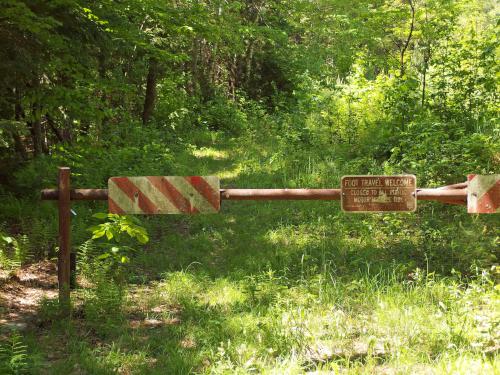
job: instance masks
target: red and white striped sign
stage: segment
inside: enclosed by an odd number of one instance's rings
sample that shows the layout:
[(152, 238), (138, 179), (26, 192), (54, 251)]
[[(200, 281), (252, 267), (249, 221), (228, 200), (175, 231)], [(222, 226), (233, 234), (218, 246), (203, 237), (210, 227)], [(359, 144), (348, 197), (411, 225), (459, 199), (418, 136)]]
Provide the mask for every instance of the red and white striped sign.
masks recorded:
[(146, 176), (142, 177), (113, 177), (108, 180), (108, 198), (109, 212), (119, 214), (180, 214), (215, 213), (220, 210), (220, 185), (218, 177), (212, 176)]
[(472, 174), (468, 176), (467, 199), (468, 213), (500, 213), (500, 174), (488, 175), (478, 175)]

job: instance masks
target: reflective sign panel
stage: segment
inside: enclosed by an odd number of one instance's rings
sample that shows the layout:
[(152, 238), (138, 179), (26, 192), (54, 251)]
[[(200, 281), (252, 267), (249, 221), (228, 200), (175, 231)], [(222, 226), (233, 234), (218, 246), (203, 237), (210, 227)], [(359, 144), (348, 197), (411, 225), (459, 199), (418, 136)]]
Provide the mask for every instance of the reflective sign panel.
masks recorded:
[(341, 182), (341, 206), (343, 211), (350, 212), (410, 212), (415, 211), (417, 206), (416, 191), (416, 177), (412, 175), (386, 176), (358, 175), (360, 176), (343, 176)]
[(472, 174), (468, 176), (467, 199), (468, 213), (500, 213), (500, 174), (488, 175), (478, 175)]
[(113, 177), (108, 180), (108, 204), (110, 213), (125, 214), (182, 214), (215, 213), (220, 210), (220, 185), (218, 177), (212, 176), (146, 176), (142, 177)]

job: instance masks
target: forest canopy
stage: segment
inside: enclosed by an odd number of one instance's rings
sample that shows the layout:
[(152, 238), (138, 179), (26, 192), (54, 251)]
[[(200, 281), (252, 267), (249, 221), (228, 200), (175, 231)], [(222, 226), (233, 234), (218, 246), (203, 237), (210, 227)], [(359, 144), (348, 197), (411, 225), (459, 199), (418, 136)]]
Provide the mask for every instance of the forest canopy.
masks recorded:
[[(242, 131), (246, 124), (241, 119), (249, 106), (258, 107), (268, 113), (285, 112), (293, 116), (292, 131), (305, 142), (356, 143), (377, 158), (391, 159), (406, 166), (409, 160), (426, 154), (432, 142), (441, 143), (448, 135), (443, 156), (450, 158), (464, 146), (466, 158), (459, 163), (474, 163), (467, 156), (469, 152), (477, 153), (477, 145), (491, 142), (497, 116), (498, 30), (495, 1), (410, 0), (406, 1), (148, 1), (24, 1), (4, 0), (2, 4), (0, 66), (2, 96), (0, 101), (1, 137), (5, 158), (21, 160), (49, 153), (54, 145), (88, 139), (106, 141), (119, 128), (140, 125), (164, 128), (166, 132), (188, 132), (192, 127), (233, 132)], [(464, 176), (458, 165), (455, 174), (445, 168), (442, 180)], [(477, 157), (486, 162), (491, 157), (492, 147), (486, 147)], [(416, 145), (405, 145), (415, 137), (424, 138)], [(433, 130), (434, 140), (425, 139), (429, 129)]]

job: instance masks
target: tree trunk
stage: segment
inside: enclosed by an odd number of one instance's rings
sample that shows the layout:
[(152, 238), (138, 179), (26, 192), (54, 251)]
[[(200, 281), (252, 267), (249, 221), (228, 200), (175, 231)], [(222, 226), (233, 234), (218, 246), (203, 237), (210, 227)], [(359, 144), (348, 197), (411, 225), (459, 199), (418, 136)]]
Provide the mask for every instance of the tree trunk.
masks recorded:
[(200, 90), (201, 97), (203, 102), (205, 103), (213, 97), (214, 93), (212, 87), (210, 78), (213, 61), (213, 57), (211, 51), (211, 45), (204, 39), (201, 41), (200, 56), (202, 64), (199, 64), (197, 73), (198, 73), (197, 79)]
[(62, 132), (63, 138), (65, 142), (71, 143), (73, 138), (72, 125), (72, 121), (70, 116), (66, 112), (64, 119), (64, 126)]
[(63, 142), (64, 141), (64, 137), (63, 134), (59, 128), (57, 128), (52, 118), (49, 114), (45, 114), (47, 115), (45, 116), (48, 124), (50, 128), (56, 137), (59, 142)]
[[(97, 68), (99, 76), (99, 84), (100, 88), (98, 94), (100, 97), (101, 107), (99, 108), (102, 112), (100, 119), (96, 125), (96, 138), (99, 139), (106, 124), (108, 119), (105, 113), (105, 108), (107, 107), (106, 88), (106, 57), (103, 51), (99, 51), (101, 52), (97, 56), (97, 60), (98, 66)], [(63, 132), (63, 136), (65, 136), (64, 131)]]
[(41, 122), (39, 118), (36, 118), (30, 122), (33, 147), (34, 156), (36, 157), (42, 154), (43, 151), (42, 146), (42, 135)]
[(188, 93), (192, 96), (196, 95), (198, 89), (197, 85), (198, 69), (198, 59), (200, 54), (199, 49), (200, 49), (199, 44), (199, 38), (197, 37), (193, 39), (190, 63), (191, 78), (188, 85)]
[(149, 60), (149, 66), (146, 85), (146, 90), (143, 110), (142, 117), (142, 121), (145, 126), (149, 122), (154, 110), (157, 92), (156, 91), (156, 87), (158, 75), (158, 62), (155, 58), (151, 57)]
[(16, 152), (21, 158), (22, 160), (26, 160), (27, 158), (27, 153), (23, 142), (21, 137), (20, 136), (16, 130), (12, 134), (14, 142), (14, 148)]
[(33, 152), (34, 156), (36, 157), (41, 155), (43, 151), (42, 146), (42, 130), (39, 112), (39, 103), (34, 103), (31, 107), (31, 119), (28, 123), (30, 130), (32, 140)]
[(425, 104), (426, 86), (426, 79), (427, 67), (424, 67), (422, 83), (422, 87), (421, 104), (422, 108), (424, 108)]
[(409, 46), (412, 36), (415, 25), (415, 6), (412, 0), (407, 1), (409, 2), (411, 13), (411, 19), (410, 30), (407, 38), (404, 44), (401, 49), (400, 54), (400, 74), (401, 78), (403, 76), (405, 72), (404, 57), (405, 53)]
[(45, 125), (45, 123), (41, 123), (42, 137), (42, 152), (47, 155), (48, 153), (49, 155), (49, 141), (47, 135), (47, 128)]
[(425, 106), (426, 93), (427, 75), (428, 68), (431, 55), (431, 47), (429, 46), (424, 54), (424, 65), (422, 81), (422, 86), (421, 105), (423, 109)]
[(245, 80), (246, 82), (246, 86), (249, 88), (252, 77), (252, 72), (254, 49), (254, 45), (255, 41), (251, 40), (246, 57), (246, 75)]
[[(14, 147), (16, 151), (21, 158), (21, 159), (26, 160), (28, 157), (26, 149), (22, 139), (16, 128), (12, 134), (14, 142)], [(15, 97), (16, 95), (15, 104), (15, 111), (14, 116), (16, 121), (21, 121), (23, 117), (23, 112), (21, 104), (21, 95), (18, 89), (15, 89)]]

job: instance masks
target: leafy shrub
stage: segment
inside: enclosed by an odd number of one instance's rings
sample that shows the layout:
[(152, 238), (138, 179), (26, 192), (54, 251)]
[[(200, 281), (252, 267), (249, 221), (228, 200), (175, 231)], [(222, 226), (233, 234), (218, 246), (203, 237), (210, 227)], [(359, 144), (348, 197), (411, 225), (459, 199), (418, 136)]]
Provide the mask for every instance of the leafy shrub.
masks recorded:
[(96, 240), (102, 238), (108, 240), (105, 242), (101, 242), (100, 246), (106, 251), (97, 257), (98, 260), (109, 260), (113, 262), (126, 263), (130, 262), (129, 254), (135, 250), (129, 246), (121, 243), (125, 234), (128, 238), (137, 240), (142, 245), (146, 244), (149, 240), (146, 229), (139, 225), (140, 221), (136, 218), (132, 216), (122, 216), (115, 214), (98, 213), (93, 215), (95, 218), (108, 221), (89, 228), (92, 233), (92, 240)]
[(468, 133), (462, 124), (453, 122), (443, 122), (430, 119), (422, 119), (411, 123), (405, 131), (400, 134), (399, 145), (392, 150), (391, 163), (399, 166), (402, 170), (418, 175), (420, 182), (435, 185), (449, 182), (464, 181), (467, 174), (472, 173), (486, 174), (494, 172), (494, 157), (495, 143), (493, 137), (489, 135), (476, 133)]
[(247, 127), (247, 117), (246, 113), (242, 111), (238, 104), (234, 102), (221, 97), (217, 97), (203, 105), (198, 120), (199, 125), (210, 130), (219, 131), (223, 131), (234, 136), (243, 134)]

